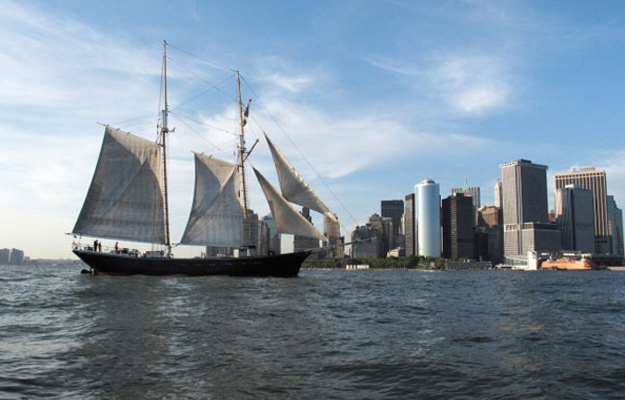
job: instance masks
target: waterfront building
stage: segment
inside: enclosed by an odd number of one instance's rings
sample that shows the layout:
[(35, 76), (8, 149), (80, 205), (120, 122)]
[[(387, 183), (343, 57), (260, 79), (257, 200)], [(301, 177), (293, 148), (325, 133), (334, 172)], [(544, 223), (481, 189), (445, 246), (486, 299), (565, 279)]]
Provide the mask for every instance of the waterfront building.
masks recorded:
[(415, 217), (415, 195), (416, 194), (412, 193), (405, 196), (405, 209), (403, 217), (403, 228), (405, 244), (405, 250), (406, 256), (412, 256), (416, 255), (416, 246)]
[(495, 263), (502, 263), (504, 260), (504, 244), (503, 225), (488, 227), (486, 231), (487, 235), (487, 257), (483, 258), (486, 260)]
[(474, 247), (475, 257), (477, 260), (490, 261), (494, 264), (496, 264), (504, 262), (503, 251), (503, 225), (491, 226), (493, 227), (479, 226), (474, 229)]
[(388, 250), (393, 249), (400, 246), (403, 247), (402, 220), (404, 213), (404, 200), (381, 200), (381, 216), (385, 218), (391, 218), (392, 222), (392, 230), (390, 234), (389, 245)]
[(257, 254), (264, 254), (262, 253), (258, 253), (259, 249), (259, 243), (261, 239), (260, 237), (260, 233), (259, 216), (252, 210), (248, 209), (247, 214), (248, 215), (247, 220), (246, 227), (248, 230), (249, 239), (249, 243), (256, 244), (256, 250)]
[(475, 259), (474, 249), (473, 225), (474, 217), (474, 204), (471, 196), (465, 196), (464, 192), (456, 192), (442, 201), (442, 237), (443, 235), (442, 252), (444, 258), (451, 259), (456, 259), (460, 258)]
[(262, 220), (267, 227), (269, 234), (268, 242), (267, 246), (267, 250), (272, 252), (275, 254), (281, 254), (281, 240), (280, 235), (277, 231), (273, 217), (271, 213), (269, 213), (262, 218)]
[(263, 218), (258, 221), (258, 235), (257, 242), (256, 247), (257, 245), (257, 254), (264, 255), (269, 254), (270, 250), (269, 247), (270, 243), (271, 233), (268, 225), (264, 222)]
[[(304, 251), (320, 247), (319, 246), (319, 240), (315, 238), (307, 237), (296, 235), (294, 235), (294, 252)], [(306, 207), (302, 207), (302, 211), (300, 212), (312, 225), (312, 218), (310, 215), (310, 210)]]
[(593, 253), (595, 244), (594, 239), (593, 208), (592, 192), (577, 185), (567, 185), (563, 188), (556, 189), (555, 194), (555, 207), (556, 223), (561, 233), (561, 246), (563, 250), (570, 250), (579, 251), (585, 253)]
[(393, 229), (392, 233), (395, 237), (400, 234), (401, 226), (401, 220), (404, 213), (404, 200), (381, 200), (381, 217), (387, 217), (392, 219)]
[(564, 188), (568, 185), (574, 184), (584, 189), (591, 190), (593, 198), (594, 230), (594, 252), (603, 254), (611, 252), (611, 239), (609, 233), (609, 225), (607, 199), (607, 190), (606, 173), (602, 170), (597, 170), (593, 167), (584, 167), (580, 168), (573, 168), (568, 172), (555, 174), (555, 190)]
[(625, 248), (624, 239), (625, 241), (623, 222), (623, 213), (622, 209), (618, 208), (616, 210), (616, 226), (617, 232), (621, 235), (617, 242), (618, 255), (625, 256)]
[[(504, 228), (504, 252), (505, 256), (514, 255), (526, 255), (529, 250), (535, 250), (528, 244), (523, 242), (524, 237), (530, 238), (543, 236), (538, 232), (532, 236), (523, 232), (527, 223), (549, 223), (548, 211), (546, 171), (548, 167), (544, 165), (535, 164), (528, 160), (520, 159), (500, 165), (502, 180), (503, 218)], [(537, 243), (533, 239), (531, 243)]]
[(379, 257), (382, 252), (383, 246), (382, 238), (381, 238), (377, 229), (373, 228), (369, 225), (357, 226), (351, 235), (352, 247), (351, 245), (350, 254), (351, 258), (363, 258), (368, 257), (375, 258)]
[(324, 233), (327, 239), (328, 238), (327, 242), (326, 242), (328, 246), (334, 246), (326, 252), (326, 257), (335, 258), (344, 258), (344, 253), (343, 242), (340, 235), (340, 225), (337, 218), (335, 214), (336, 221), (326, 215), (325, 220), (325, 231)]
[(0, 249), (0, 265), (9, 264), (10, 260), (10, 253), (11, 253), (10, 249), (6, 248), (2, 248), (4, 249)]
[(473, 208), (473, 226), (476, 226), (477, 222), (477, 211), (481, 206), (481, 199), (480, 188), (475, 186), (469, 187), (465, 180), (465, 185), (461, 188), (457, 187), (451, 189), (451, 194), (462, 193), (466, 196), (470, 196), (472, 200)]
[(561, 241), (560, 232), (556, 224), (551, 223), (531, 222), (527, 222), (522, 225), (521, 234), (521, 240), (522, 246), (520, 254), (525, 255), (529, 252), (546, 252), (553, 253), (561, 251)]
[(10, 258), (9, 263), (12, 265), (19, 265), (23, 264), (24, 260), (24, 251), (19, 249), (13, 248), (10, 253)]
[(427, 257), (441, 257), (440, 200), (440, 190), (439, 185), (432, 180), (427, 179), (415, 186), (415, 219), (416, 243), (417, 255)]
[(609, 233), (611, 240), (611, 254), (623, 256), (623, 231), (622, 210), (619, 209), (612, 195), (608, 195), (607, 198), (609, 225)]
[(391, 249), (392, 239), (392, 219), (383, 217), (375, 213), (370, 216), (368, 221), (366, 225), (372, 229), (378, 231), (377, 236), (381, 242), (382, 245), (378, 254), (377, 253), (377, 257), (385, 257), (386, 253)]

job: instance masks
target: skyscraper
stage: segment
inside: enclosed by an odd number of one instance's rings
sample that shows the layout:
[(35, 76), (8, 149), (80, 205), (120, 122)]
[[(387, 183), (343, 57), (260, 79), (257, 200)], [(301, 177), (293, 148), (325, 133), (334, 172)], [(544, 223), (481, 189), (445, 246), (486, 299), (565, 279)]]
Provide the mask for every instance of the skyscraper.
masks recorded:
[(474, 186), (468, 186), (466, 183), (465, 186), (461, 188), (452, 188), (451, 193), (452, 195), (456, 193), (462, 193), (466, 196), (471, 196), (473, 206), (477, 209), (481, 207), (481, 198), (480, 187)]
[(405, 210), (403, 218), (404, 224), (405, 245), (406, 251), (406, 256), (412, 256), (416, 255), (416, 243), (415, 220), (415, 195), (416, 194), (412, 193), (405, 196)]
[(573, 250), (591, 254), (594, 250), (594, 236), (592, 192), (577, 185), (567, 185), (561, 189), (556, 189), (555, 196), (555, 210), (557, 221), (557, 225), (561, 233), (562, 250)]
[(416, 235), (417, 255), (428, 257), (441, 257), (441, 251), (440, 207), (440, 190), (439, 185), (432, 180), (427, 179), (415, 186), (415, 219)]
[(501, 209), (503, 205), (502, 186), (502, 182), (499, 178), (495, 183), (494, 190), (494, 206), (500, 209)]
[(336, 221), (326, 215), (325, 220), (325, 235), (328, 239), (327, 244), (334, 247), (327, 252), (328, 256), (332, 258), (344, 258), (344, 249), (341, 241), (340, 232), (340, 225), (338, 219), (335, 214)]
[(500, 165), (502, 176), (503, 215), (504, 231), (504, 255), (515, 255), (526, 254), (525, 252), (533, 249), (523, 243), (523, 237), (534, 237), (533, 233), (524, 233), (523, 229), (538, 229), (537, 225), (525, 223), (549, 223), (548, 212), (547, 189), (546, 174), (547, 166), (535, 164), (528, 160), (519, 159)]
[(382, 244), (379, 252), (378, 257), (384, 257), (389, 249), (389, 242), (392, 241), (392, 223), (391, 218), (382, 217), (376, 213), (375, 213), (370, 216), (368, 221), (366, 225), (372, 229), (377, 230), (378, 234), (377, 237), (379, 237)]
[(461, 188), (451, 188), (451, 194), (462, 193), (466, 196), (470, 196), (472, 201), (473, 207), (473, 226), (477, 226), (477, 211), (481, 206), (481, 200), (480, 187), (472, 186), (470, 188), (465, 180), (465, 185)]
[(403, 200), (381, 200), (381, 213), (382, 217), (387, 217), (392, 219), (392, 224), (391, 243), (389, 243), (390, 249), (395, 248), (403, 241), (400, 240), (401, 230), (401, 225), (402, 217), (404, 213), (404, 204)]
[(608, 195), (607, 198), (608, 209), (609, 225), (609, 232), (611, 240), (611, 253), (617, 255), (623, 255), (623, 235), (622, 212), (618, 207), (612, 195)]
[(271, 213), (263, 217), (262, 220), (269, 229), (269, 242), (267, 246), (269, 252), (270, 250), (275, 254), (280, 254), (281, 250), (281, 239), (280, 235), (277, 231), (273, 217)]
[[(301, 236), (295, 235), (294, 238), (294, 250), (295, 252), (308, 250), (319, 247), (319, 240), (315, 238)], [(308, 221), (312, 223), (312, 218), (310, 215), (310, 209), (306, 207), (302, 207), (302, 211), (300, 212)]]
[(450, 259), (465, 258), (470, 259), (474, 259), (473, 216), (474, 209), (473, 205), (472, 198), (464, 195), (464, 193), (460, 192), (452, 195), (442, 200), (442, 215), (443, 257)]
[(555, 185), (556, 189), (562, 189), (567, 185), (575, 184), (584, 189), (592, 190), (593, 200), (594, 224), (595, 245), (594, 252), (599, 253), (609, 253), (611, 249), (611, 239), (609, 233), (608, 208), (607, 201), (607, 187), (605, 170), (597, 170), (593, 167), (584, 167), (582, 168), (572, 168), (570, 172), (555, 174)]

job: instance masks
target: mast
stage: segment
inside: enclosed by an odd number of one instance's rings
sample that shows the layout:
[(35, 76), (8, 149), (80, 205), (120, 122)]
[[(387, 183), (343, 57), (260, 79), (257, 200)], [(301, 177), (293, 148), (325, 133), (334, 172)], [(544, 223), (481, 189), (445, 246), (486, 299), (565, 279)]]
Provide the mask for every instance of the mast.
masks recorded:
[(161, 111), (161, 118), (160, 135), (163, 158), (163, 192), (164, 202), (165, 224), (165, 229), (167, 253), (167, 257), (171, 257), (171, 243), (169, 218), (168, 195), (167, 173), (166, 138), (169, 131), (168, 126), (168, 113), (167, 90), (167, 74), (166, 51), (166, 41), (163, 41), (163, 107)]
[(243, 227), (244, 247), (248, 248), (250, 244), (250, 233), (248, 217), (248, 208), (247, 187), (245, 171), (246, 147), (244, 132), (244, 127), (246, 123), (242, 104), (241, 95), (240, 75), (238, 70), (236, 71), (237, 83), (237, 97), (239, 114), (240, 129), (238, 151), (238, 166), (241, 182), (241, 196), (243, 211)]
[(244, 133), (244, 124), (245, 126), (241, 96), (241, 88), (239, 70), (236, 71), (237, 83), (237, 97), (239, 112), (240, 129), (238, 151), (238, 165), (241, 178), (242, 190), (243, 213), (245, 221), (247, 221), (247, 210), (248, 206), (247, 195), (247, 188), (245, 176), (245, 170), (244, 166), (246, 147)]

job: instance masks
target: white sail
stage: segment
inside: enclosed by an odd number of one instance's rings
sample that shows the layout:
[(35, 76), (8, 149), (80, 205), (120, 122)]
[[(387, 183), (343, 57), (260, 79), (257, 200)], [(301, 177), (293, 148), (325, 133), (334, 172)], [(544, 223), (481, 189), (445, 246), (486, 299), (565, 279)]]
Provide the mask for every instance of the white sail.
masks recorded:
[(164, 213), (162, 187), (162, 161), (159, 145), (107, 125), (95, 172), (83, 206), (72, 233), (97, 237), (153, 243), (165, 243)]
[(277, 148), (265, 134), (266, 139), (270, 149), (277, 171), (283, 198), (294, 203), (322, 213), (336, 223), (337, 221), (336, 217), (314, 192), (285, 157)]
[(195, 167), (196, 171), (194, 201), (188, 222), (181, 240), (181, 244), (232, 247), (238, 247), (243, 244), (244, 230), (244, 224), (243, 209), (238, 198), (238, 194), (241, 189), (240, 180), (236, 165), (203, 155), (195, 153)]
[(267, 180), (263, 177), (261, 173), (254, 169), (254, 171), (268, 201), (277, 231), (281, 233), (287, 233), (302, 236), (316, 238), (320, 240), (328, 240), (318, 230), (285, 200)]

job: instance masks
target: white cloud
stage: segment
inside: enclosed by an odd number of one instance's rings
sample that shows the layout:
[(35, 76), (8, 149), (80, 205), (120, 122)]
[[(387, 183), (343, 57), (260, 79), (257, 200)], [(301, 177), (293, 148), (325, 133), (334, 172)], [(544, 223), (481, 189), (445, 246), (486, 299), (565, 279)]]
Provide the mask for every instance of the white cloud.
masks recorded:
[(623, 161), (625, 158), (625, 150), (618, 150), (597, 160), (597, 167), (603, 165), (606, 172), (608, 194), (614, 195), (618, 206), (622, 209), (625, 209), (625, 185), (621, 184), (625, 181), (625, 165)]
[(507, 106), (512, 94), (512, 79), (505, 62), (500, 58), (492, 56), (450, 54), (434, 63), (425, 73), (435, 94), (459, 110), (469, 115), (479, 115)]
[(393, 60), (386, 58), (370, 58), (367, 62), (376, 67), (400, 75), (412, 80), (415, 88), (422, 95), (434, 97), (439, 99), (466, 115), (477, 116), (508, 106), (513, 94), (514, 79), (505, 60), (500, 57), (489, 55), (451, 53), (443, 56), (432, 57), (427, 61), (421, 63)]

